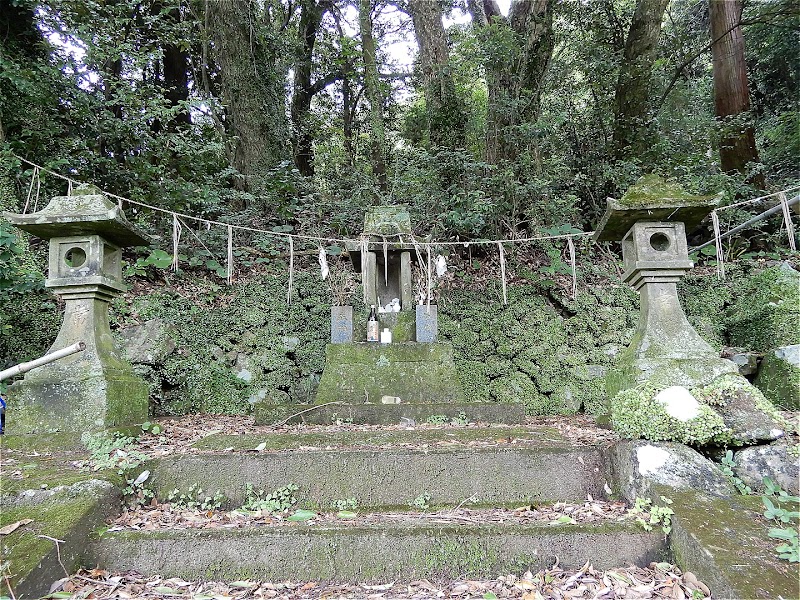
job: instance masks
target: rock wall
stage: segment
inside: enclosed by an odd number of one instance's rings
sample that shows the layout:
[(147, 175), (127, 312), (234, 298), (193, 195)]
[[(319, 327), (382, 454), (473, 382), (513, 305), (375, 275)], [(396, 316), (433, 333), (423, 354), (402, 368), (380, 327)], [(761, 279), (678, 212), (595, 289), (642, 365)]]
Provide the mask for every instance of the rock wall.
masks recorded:
[[(143, 287), (141, 281), (112, 307), (112, 324), (117, 330), (146, 323), (149, 329), (124, 332), (132, 360), (150, 383), (154, 414), (179, 414), (188, 412), (249, 413), (253, 402), (268, 397), (281, 402), (304, 402), (313, 399), (325, 359), (325, 345), (329, 338), (329, 296), (316, 268), (296, 272), (291, 306), (286, 303), (286, 271), (255, 274), (231, 287), (186, 275), (171, 285), (161, 282)], [(503, 306), (498, 282), (443, 292), (439, 305), (441, 339), (453, 343), (457, 370), (468, 401), (522, 402), (529, 414), (567, 414), (582, 410), (593, 414), (606, 411), (602, 378), (621, 349), (628, 345), (638, 318), (638, 297), (612, 273), (613, 266), (585, 264), (580, 267), (577, 297), (549, 281), (512, 282), (508, 289), (509, 305)], [(706, 340), (720, 350), (740, 329), (741, 316), (753, 299), (739, 290), (752, 288), (751, 280), (759, 265), (728, 265), (726, 281), (718, 282), (712, 273), (691, 273), (678, 288), (689, 319)], [(0, 297), (1, 324), (7, 326), (0, 337), (0, 364), (10, 365), (39, 356), (47, 350), (60, 325), (60, 309), (47, 291), (24, 295), (8, 294)], [(356, 309), (354, 323), (363, 324), (367, 315)], [(769, 327), (779, 327), (780, 319), (771, 319)], [(772, 339), (767, 332), (752, 341)], [(763, 352), (769, 348), (750, 347)]]

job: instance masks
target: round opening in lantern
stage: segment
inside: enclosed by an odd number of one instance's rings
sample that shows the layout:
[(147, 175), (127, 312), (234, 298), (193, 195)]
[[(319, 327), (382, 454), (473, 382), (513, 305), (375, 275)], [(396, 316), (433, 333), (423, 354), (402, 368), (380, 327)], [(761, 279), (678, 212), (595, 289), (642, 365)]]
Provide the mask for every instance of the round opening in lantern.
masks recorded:
[(66, 265), (72, 268), (76, 268), (82, 266), (86, 261), (86, 253), (82, 248), (78, 247), (68, 249), (64, 256)]
[(668, 236), (661, 232), (653, 234), (650, 238), (650, 244), (652, 248), (658, 251), (665, 251), (669, 249), (670, 245), (670, 240)]

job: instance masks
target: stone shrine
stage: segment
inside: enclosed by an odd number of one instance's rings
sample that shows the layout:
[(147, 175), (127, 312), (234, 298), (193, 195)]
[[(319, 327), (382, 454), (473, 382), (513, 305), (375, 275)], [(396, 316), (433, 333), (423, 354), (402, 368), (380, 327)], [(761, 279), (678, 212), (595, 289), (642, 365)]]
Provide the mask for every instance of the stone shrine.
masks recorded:
[(122, 357), (111, 336), (108, 311), (109, 302), (123, 290), (121, 247), (150, 244), (150, 240), (127, 220), (122, 210), (93, 186), (80, 186), (69, 196), (55, 196), (42, 211), (26, 214), (3, 214), (16, 227), (50, 242), (48, 276), (45, 285), (64, 300), (65, 308), (63, 324), (49, 353), (80, 341), (85, 342), (85, 351), (29, 372), (24, 379), (9, 388), (8, 417), (7, 421), (9, 433), (22, 434), (64, 431), (81, 432), (146, 421), (148, 414), (148, 386)]
[[(486, 403), (465, 403), (457, 374), (451, 345), (437, 341), (438, 315), (435, 305), (415, 304), (412, 265), (424, 248), (415, 248), (409, 213), (401, 207), (375, 207), (366, 213), (362, 242), (347, 247), (354, 269), (361, 274), (366, 310), (345, 312), (348, 307), (338, 307), (332, 314), (332, 342), (326, 346), (326, 363), (313, 406), (260, 403), (255, 408), (257, 423), (271, 423), (304, 410), (300, 420), (317, 423), (329, 423), (338, 419), (355, 422), (384, 424), (399, 423), (404, 418), (410, 421), (423, 421), (432, 416), (458, 417), (462, 412), (469, 419), (497, 422), (521, 422), (525, 408), (521, 405)], [(366, 316), (371, 304), (385, 308), (397, 299), (400, 307), (378, 314), (380, 330), (389, 329), (393, 335), (391, 343), (366, 342)], [(354, 312), (360, 315), (355, 326), (348, 324), (348, 315)]]
[(621, 355), (617, 368), (609, 373), (606, 379), (606, 391), (609, 399), (621, 391), (647, 381), (691, 388), (708, 384), (723, 374), (737, 373), (736, 365), (724, 359), (699, 335), (688, 321), (679, 302), (676, 284), (693, 265), (688, 256), (686, 229), (695, 228), (718, 204), (721, 196), (694, 196), (655, 175), (644, 176), (618, 200), (609, 199), (607, 209), (594, 236), (595, 241), (622, 241), (624, 271), (623, 280), (640, 293), (640, 319), (631, 344)]

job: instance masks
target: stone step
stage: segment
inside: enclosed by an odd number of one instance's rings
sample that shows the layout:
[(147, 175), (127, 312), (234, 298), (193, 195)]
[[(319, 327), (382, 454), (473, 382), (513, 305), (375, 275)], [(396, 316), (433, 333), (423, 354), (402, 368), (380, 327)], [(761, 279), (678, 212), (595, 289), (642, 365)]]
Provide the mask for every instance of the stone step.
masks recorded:
[[(299, 487), (295, 495), (303, 506), (326, 509), (345, 499), (354, 498), (361, 507), (408, 507), (418, 495), (429, 494), (431, 506), (454, 506), (468, 499), (479, 505), (501, 505), (583, 500), (590, 494), (597, 499), (604, 499), (604, 475), (601, 451), (593, 447), (539, 447), (519, 448), (496, 445), (486, 447), (410, 448), (303, 450), (280, 450), (253, 452), (206, 452), (163, 457), (150, 465), (150, 484), (159, 498), (164, 498), (173, 490), (187, 491), (191, 485), (199, 486), (209, 495), (221, 490), (227, 499), (226, 505), (232, 508), (242, 505), (247, 483), (270, 492), (293, 483)], [(257, 438), (247, 441), (254, 447)]]
[[(472, 422), (508, 424), (519, 424), (525, 420), (525, 408), (522, 404), (499, 403), (465, 403), (461, 402), (425, 403), (373, 404), (340, 402), (313, 406), (305, 405), (278, 405), (261, 402), (255, 405), (254, 416), (256, 425), (266, 425), (285, 422), (327, 425), (338, 422), (381, 425), (392, 425), (401, 423), (404, 419), (423, 424), (430, 419), (443, 416), (449, 419), (462, 418)], [(380, 397), (375, 400), (380, 403)]]
[(563, 568), (580, 568), (588, 560), (599, 570), (633, 564), (641, 566), (667, 558), (667, 551), (663, 535), (645, 532), (632, 522), (595, 525), (443, 525), (317, 526), (302, 525), (235, 529), (199, 529), (106, 532), (90, 546), (89, 562), (111, 571), (134, 570), (145, 575), (213, 580), (312, 580), (374, 582), (448, 579), (470, 577), (488, 577), (550, 568), (557, 560)]

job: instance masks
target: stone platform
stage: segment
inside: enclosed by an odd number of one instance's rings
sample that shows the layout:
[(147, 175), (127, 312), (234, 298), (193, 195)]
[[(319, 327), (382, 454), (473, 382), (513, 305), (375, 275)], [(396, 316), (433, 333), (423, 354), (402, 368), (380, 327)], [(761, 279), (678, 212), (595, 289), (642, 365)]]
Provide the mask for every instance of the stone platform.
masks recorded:
[(256, 404), (254, 408), (256, 424), (271, 424), (282, 421), (316, 424), (330, 424), (338, 421), (373, 424), (397, 424), (404, 418), (417, 422), (423, 422), (432, 417), (459, 418), (490, 423), (520, 423), (524, 417), (524, 409), (521, 405), (465, 402), (454, 364), (452, 345), (445, 343), (418, 343), (409, 341), (389, 344), (360, 342), (345, 344), (330, 344), (326, 346), (326, 364), (313, 405), (280, 405), (267, 402)]

